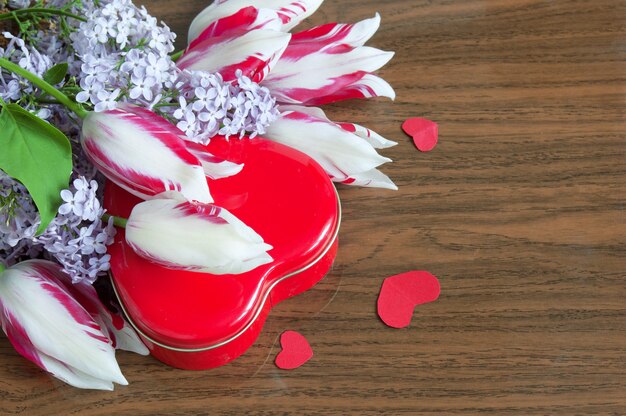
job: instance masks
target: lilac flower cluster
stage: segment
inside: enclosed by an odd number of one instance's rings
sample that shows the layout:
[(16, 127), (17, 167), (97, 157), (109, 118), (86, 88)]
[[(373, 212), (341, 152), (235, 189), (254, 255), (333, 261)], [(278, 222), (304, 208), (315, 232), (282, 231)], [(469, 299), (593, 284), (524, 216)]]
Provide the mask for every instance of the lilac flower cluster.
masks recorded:
[(82, 90), (76, 97), (79, 102), (92, 104), (96, 112), (114, 108), (117, 101), (121, 99), (150, 108), (162, 98), (164, 88), (171, 86), (176, 76), (175, 66), (169, 55), (174, 49), (173, 43), (175, 36), (166, 25), (158, 25), (157, 19), (149, 15), (144, 7), (138, 8), (129, 0), (101, 1), (101, 7), (93, 7), (86, 12), (87, 21), (81, 23), (77, 31), (71, 35), (74, 50), (80, 59), (81, 65), (75, 71)]
[(0, 170), (0, 255), (3, 261), (7, 265), (12, 265), (29, 250), (33, 238), (40, 223), (39, 216), (31, 198), (24, 186), (7, 175)]
[(104, 212), (101, 206), (98, 194), (98, 184), (95, 180), (88, 181), (82, 176), (74, 180), (71, 187), (61, 192), (61, 197), (64, 202), (58, 209), (58, 215), (40, 236), (34, 237), (40, 222), (38, 214), (32, 200), (23, 185), (0, 171), (0, 258), (6, 266), (12, 265), (24, 257), (35, 257), (45, 250), (45, 256), (55, 258), (75, 282), (83, 280), (92, 282), (101, 274), (109, 269), (110, 255), (106, 254), (106, 246), (112, 243), (115, 232), (111, 219), (105, 223), (102, 219)]
[(105, 222), (102, 218), (104, 211), (97, 196), (98, 183), (94, 180), (88, 181), (82, 176), (73, 181), (71, 188), (62, 191), (61, 196), (64, 202), (58, 209), (58, 214), (43, 234), (35, 239), (36, 243), (41, 244), (48, 254), (55, 258), (72, 278), (74, 282), (85, 280), (93, 283), (99, 274), (108, 270), (110, 257), (106, 246), (112, 244), (115, 233), (112, 218)]
[(252, 137), (265, 133), (265, 128), (279, 116), (275, 100), (270, 94), (269, 90), (253, 82), (238, 72), (238, 82), (233, 84), (224, 82), (219, 74), (215, 74), (199, 71), (182, 71), (179, 76), (177, 86), (179, 93), (179, 107), (165, 106), (162, 111), (178, 120), (177, 125), (192, 141), (207, 144), (210, 138), (218, 134), (226, 136), (242, 136), (247, 133)]
[[(40, 53), (37, 49), (27, 46), (23, 40), (7, 32), (3, 32), (3, 36), (10, 41), (5, 48), (0, 48), (0, 56), (8, 59), (18, 64), (22, 67), (40, 76), (41, 76), (54, 64), (48, 55)], [(18, 101), (22, 97), (30, 95), (34, 93), (36, 89), (31, 83), (12, 73), (3, 72), (0, 72), (0, 98), (5, 101), (10, 102)], [(50, 110), (44, 107), (35, 109), (35, 106), (31, 103), (25, 103), (24, 108), (35, 113), (42, 119), (48, 119), (51, 114)]]

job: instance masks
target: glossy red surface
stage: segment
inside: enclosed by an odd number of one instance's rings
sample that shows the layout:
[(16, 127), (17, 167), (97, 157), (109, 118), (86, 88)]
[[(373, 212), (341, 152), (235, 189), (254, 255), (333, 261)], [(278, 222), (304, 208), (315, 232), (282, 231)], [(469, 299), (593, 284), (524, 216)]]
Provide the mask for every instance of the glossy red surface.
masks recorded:
[[(274, 248), (270, 252), (275, 261), (243, 274), (235, 275), (216, 275), (170, 270), (149, 262), (140, 257), (124, 242), (124, 230), (120, 230), (110, 251), (113, 279), (124, 308), (139, 329), (154, 340), (171, 347), (190, 349), (224, 345), (201, 354), (172, 351), (149, 344), (157, 358), (177, 367), (198, 369), (222, 365), (244, 352), (255, 339), (271, 306), (312, 286), (328, 271), (336, 252), (335, 238), (339, 221), (338, 202), (333, 184), (321, 167), (306, 155), (285, 146), (262, 139), (227, 140), (214, 138), (207, 149), (215, 155), (245, 165), (241, 173), (232, 177), (208, 182), (216, 204), (226, 208), (253, 228)], [(109, 182), (105, 192), (105, 207), (114, 215), (127, 216), (139, 200)], [(316, 261), (315, 267), (280, 281), (284, 277)]]

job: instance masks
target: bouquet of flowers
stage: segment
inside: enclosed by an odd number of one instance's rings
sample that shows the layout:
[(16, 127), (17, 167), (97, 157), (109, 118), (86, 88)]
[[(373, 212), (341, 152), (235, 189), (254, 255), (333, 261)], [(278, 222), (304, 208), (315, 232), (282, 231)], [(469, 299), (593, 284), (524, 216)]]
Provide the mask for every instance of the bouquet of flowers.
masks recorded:
[[(314, 158), (336, 183), (396, 189), (394, 183), (376, 168), (389, 160), (375, 151), (396, 144), (360, 125), (329, 120), (318, 106), (343, 99), (395, 96), (391, 86), (372, 73), (387, 63), (394, 54), (364, 45), (381, 24), (379, 15), (353, 24), (332, 23), (297, 32), (291, 30), (320, 6), (322, 0), (215, 0), (191, 22), (186, 50), (174, 52), (175, 33), (129, 0), (0, 0), (1, 37), (0, 42), (0, 149), (0, 322), (8, 338), (19, 353), (59, 379), (80, 388), (113, 389), (113, 383), (127, 384), (115, 359), (115, 348), (145, 354), (149, 352), (123, 318), (103, 305), (91, 283), (110, 269), (107, 248), (113, 241), (116, 227), (126, 227), (126, 240), (138, 254), (166, 267), (218, 274), (245, 272), (271, 261), (270, 247), (256, 232), (226, 210), (213, 204), (208, 182), (240, 173), (244, 166), (213, 156), (204, 147), (216, 135), (234, 139), (260, 136), (295, 148)], [(146, 201), (139, 203), (128, 218), (111, 217), (103, 207), (104, 178)]]

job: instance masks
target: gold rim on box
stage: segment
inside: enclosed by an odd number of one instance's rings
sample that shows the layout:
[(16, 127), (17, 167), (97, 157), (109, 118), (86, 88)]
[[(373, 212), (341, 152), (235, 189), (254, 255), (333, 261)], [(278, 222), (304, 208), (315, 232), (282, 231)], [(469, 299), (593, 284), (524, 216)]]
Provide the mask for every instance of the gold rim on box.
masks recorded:
[(233, 341), (246, 332), (257, 319), (263, 309), (268, 298), (275, 286), (287, 279), (303, 272), (307, 270), (316, 264), (326, 255), (337, 239), (341, 223), (342, 215), (341, 205), (338, 193), (335, 188), (335, 194), (337, 198), (338, 215), (337, 224), (332, 240), (322, 252), (311, 262), (305, 266), (295, 271), (290, 273), (275, 281), (264, 294), (260, 307), (258, 307), (252, 319), (238, 332), (229, 338), (216, 344), (205, 347), (197, 348), (180, 348), (167, 345), (155, 340), (143, 332), (135, 323), (128, 313), (120, 296), (114, 280), (109, 271), (109, 276), (116, 298), (118, 301), (123, 314), (131, 325), (139, 335), (151, 343), (168, 350), (180, 352), (200, 352), (218, 348), (223, 346)]

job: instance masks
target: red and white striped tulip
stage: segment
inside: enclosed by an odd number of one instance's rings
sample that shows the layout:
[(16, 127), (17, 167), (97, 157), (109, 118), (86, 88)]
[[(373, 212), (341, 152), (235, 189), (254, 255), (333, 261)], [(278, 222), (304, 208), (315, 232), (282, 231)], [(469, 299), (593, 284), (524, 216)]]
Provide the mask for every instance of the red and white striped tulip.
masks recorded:
[[(315, 12), (321, 4), (323, 0), (266, 0), (262, 2), (251, 0), (215, 0), (207, 7), (195, 17), (190, 26), (188, 34), (188, 42), (190, 43), (209, 27), (212, 25), (225, 27), (238, 25), (237, 19), (230, 18), (245, 8), (252, 7), (260, 8), (259, 15), (264, 16), (277, 15), (280, 20), (280, 25), (276, 28), (286, 32), (295, 26), (301, 21)], [(260, 18), (259, 22), (265, 21)]]
[(11, 343), (20, 354), (57, 378), (75, 387), (93, 389), (113, 390), (113, 382), (123, 385), (128, 384), (121, 372), (115, 358), (115, 351), (108, 337), (102, 332), (100, 327), (78, 301), (71, 296), (60, 281), (63, 273), (59, 265), (45, 260), (28, 260), (5, 270), (0, 275), (0, 320), (3, 329)]
[(168, 268), (216, 274), (237, 274), (245, 272), (272, 261), (272, 257), (266, 252), (272, 248), (257, 233), (225, 209), (213, 205), (170, 199), (155, 199), (137, 204), (133, 209), (126, 225), (126, 240), (136, 253), (145, 258)]
[[(264, 137), (292, 147), (305, 153), (318, 162), (326, 171), (333, 181), (353, 185), (384, 188), (397, 190), (397, 188), (388, 177), (375, 168), (391, 160), (378, 154), (371, 142), (375, 136), (377, 142), (382, 139), (383, 147), (395, 144), (358, 125), (350, 124), (342, 126), (328, 120), (321, 109), (292, 106), (281, 107), (281, 117), (269, 126)], [(354, 128), (356, 132), (349, 132), (350, 128)]]
[(134, 352), (141, 355), (148, 355), (149, 351), (139, 338), (134, 330), (119, 313), (113, 313), (102, 303), (94, 287), (85, 281), (80, 281), (76, 283), (72, 283), (71, 277), (65, 273), (57, 274), (58, 281), (62, 286), (90, 315), (99, 326), (101, 330), (111, 341), (113, 348)]
[(258, 83), (266, 76), (285, 50), (290, 40), (290, 34), (272, 30), (258, 29), (243, 33), (236, 32), (214, 37), (208, 36), (190, 45), (176, 63), (177, 67), (183, 70), (199, 70), (219, 73), (225, 81), (232, 81), (237, 79), (237, 70), (241, 70), (243, 75)]
[(184, 133), (163, 118), (148, 110), (137, 106), (125, 104), (116, 109), (97, 113), (91, 111), (83, 121), (81, 141), (83, 149), (91, 161), (107, 178), (131, 193), (143, 199), (149, 199), (161, 194), (174, 192), (181, 193), (185, 198), (205, 203), (212, 202), (202, 165), (198, 158), (187, 150)]
[(294, 34), (287, 48), (273, 67), (271, 73), (263, 79), (262, 85), (270, 89), (278, 102), (290, 104), (319, 105), (350, 98), (369, 98), (379, 96), (395, 99), (395, 93), (389, 84), (381, 78), (371, 74), (382, 67), (393, 57), (394, 53), (382, 51), (375, 48), (363, 46), (380, 26), (380, 18), (377, 13), (374, 18), (364, 20), (354, 24), (340, 24), (332, 23)]

